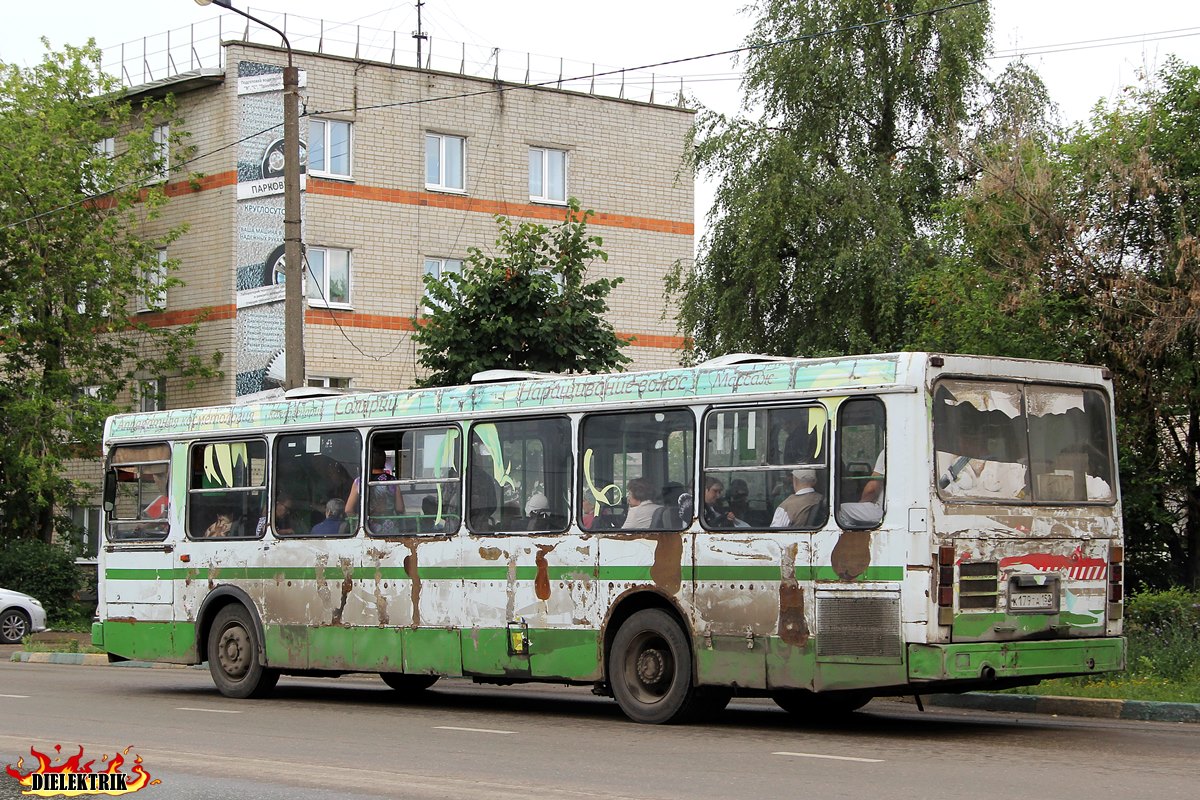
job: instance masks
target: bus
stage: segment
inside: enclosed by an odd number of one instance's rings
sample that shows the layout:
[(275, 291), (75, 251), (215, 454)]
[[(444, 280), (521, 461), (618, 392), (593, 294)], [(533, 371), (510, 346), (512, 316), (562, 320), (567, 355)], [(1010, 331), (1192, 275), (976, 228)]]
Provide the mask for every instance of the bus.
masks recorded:
[(496, 684), (537, 681), (592, 686), (638, 723), (667, 723), (721, 710), (733, 696), (768, 696), (789, 712), (807, 717), (853, 711), (873, 697), (1004, 688), (1123, 669), (1123, 543), (1110, 372), (1099, 367), (974, 356), (912, 352), (819, 359), (729, 355), (690, 368), (568, 377), (496, 371), (458, 387), (322, 396), (113, 416), (105, 425), (104, 531), (94, 643), (112, 658), (208, 665), (217, 690), (234, 699), (267, 695), (282, 675), (378, 674), (391, 689), (410, 696), (449, 676)]

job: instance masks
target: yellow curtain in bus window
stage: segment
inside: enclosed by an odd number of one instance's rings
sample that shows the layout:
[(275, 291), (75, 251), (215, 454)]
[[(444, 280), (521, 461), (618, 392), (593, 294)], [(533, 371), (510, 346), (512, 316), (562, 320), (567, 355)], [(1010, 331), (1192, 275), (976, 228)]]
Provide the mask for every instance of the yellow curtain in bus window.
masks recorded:
[(246, 442), (218, 443), (205, 446), (204, 459), (204, 476), (202, 488), (208, 489), (217, 488), (233, 488), (237, 486), (236, 473), (238, 469), (246, 470), (249, 460)]

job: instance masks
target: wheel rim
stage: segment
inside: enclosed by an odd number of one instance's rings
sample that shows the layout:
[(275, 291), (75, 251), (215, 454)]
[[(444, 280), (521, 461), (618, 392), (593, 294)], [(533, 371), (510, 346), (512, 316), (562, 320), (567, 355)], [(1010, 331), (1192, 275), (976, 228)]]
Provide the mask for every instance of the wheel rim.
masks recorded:
[(669, 644), (658, 634), (651, 632), (644, 632), (635, 637), (627, 650), (623, 665), (625, 684), (634, 698), (640, 703), (651, 704), (661, 701), (669, 692), (674, 681), (675, 659)]
[(26, 627), (23, 616), (15, 613), (5, 615), (0, 625), (0, 630), (5, 638), (10, 641), (17, 641), (24, 637), (26, 633)]
[(222, 631), (218, 641), (217, 655), (219, 664), (223, 673), (231, 679), (239, 680), (245, 676), (251, 666), (253, 659), (252, 642), (246, 629), (239, 625), (231, 625)]

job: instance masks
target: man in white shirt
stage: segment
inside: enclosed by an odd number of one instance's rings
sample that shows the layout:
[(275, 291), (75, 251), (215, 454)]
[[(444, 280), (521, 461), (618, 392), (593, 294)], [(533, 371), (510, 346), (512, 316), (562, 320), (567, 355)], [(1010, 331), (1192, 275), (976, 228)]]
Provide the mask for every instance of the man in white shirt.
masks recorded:
[(817, 520), (813, 518), (819, 513), (822, 496), (814, 490), (817, 483), (816, 471), (809, 469), (797, 469), (792, 471), (792, 478), (794, 493), (780, 503), (771, 521), (771, 528), (798, 528), (813, 527)]

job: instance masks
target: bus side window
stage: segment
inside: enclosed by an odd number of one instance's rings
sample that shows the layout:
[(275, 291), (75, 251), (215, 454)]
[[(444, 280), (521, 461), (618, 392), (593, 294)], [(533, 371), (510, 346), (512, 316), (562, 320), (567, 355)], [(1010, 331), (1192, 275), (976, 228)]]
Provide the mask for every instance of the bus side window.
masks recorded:
[(474, 532), (565, 531), (569, 520), (572, 455), (569, 418), (561, 417), (539, 419), (526, 419), (479, 423), (472, 426), (469, 437), (467, 511), (468, 527)]
[[(352, 513), (350, 500), (358, 483), (362, 449), (360, 434), (356, 431), (328, 431), (279, 436), (276, 440), (276, 456), (274, 468), (274, 497), (272, 523), (276, 536), (327, 536), (352, 535), (357, 529), (347, 524), (343, 516)], [(331, 500), (344, 501), (341, 505)]]
[[(460, 430), (453, 425), (395, 431), (381, 431), (372, 435), (369, 446), (370, 473), (368, 477), (366, 529), (369, 535), (383, 536), (457, 531), (460, 524)], [(362, 514), (356, 499), (348, 508), (351, 514)]]
[(580, 527), (587, 529), (621, 528), (651, 530), (681, 530), (691, 525), (695, 512), (695, 493), (692, 486), (695, 457), (694, 415), (688, 409), (590, 415), (581, 422), (581, 496), (578, 510)]
[(855, 398), (844, 401), (839, 408), (837, 434), (836, 517), (840, 528), (863, 529), (877, 527), (883, 519), (886, 480), (885, 411), (882, 402), (875, 398)]
[(265, 525), (266, 444), (261, 439), (213, 442), (193, 445), (190, 456), (187, 520), (188, 537), (196, 539), (248, 538), (262, 535)]
[(111, 477), (107, 479), (115, 488), (112, 508), (108, 513), (108, 536), (111, 541), (159, 541), (166, 538), (169, 531), (169, 470), (170, 448), (165, 444), (114, 447), (109, 468)]

